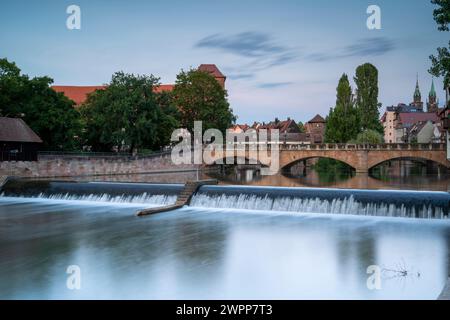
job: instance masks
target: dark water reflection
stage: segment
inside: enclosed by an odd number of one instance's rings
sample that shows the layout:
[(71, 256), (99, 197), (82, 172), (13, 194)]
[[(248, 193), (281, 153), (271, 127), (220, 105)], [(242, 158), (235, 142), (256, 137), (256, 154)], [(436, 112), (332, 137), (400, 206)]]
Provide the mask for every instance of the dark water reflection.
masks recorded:
[[(142, 219), (132, 216), (137, 207), (129, 205), (104, 206), (68, 201), (31, 201), (3, 198), (0, 207), (0, 298), (79, 299), (133, 298), (170, 299), (298, 299), (302, 298), (349, 299), (409, 299), (414, 298), (433, 299), (438, 296), (448, 275), (448, 260), (450, 249), (450, 224), (446, 221), (418, 221), (406, 219), (361, 218), (326, 215), (279, 214), (188, 208)], [(373, 263), (383, 268), (395, 268), (403, 265), (411, 272), (408, 276), (391, 278), (389, 274), (383, 274), (382, 290), (368, 291), (366, 268)], [(66, 270), (69, 265), (78, 265), (81, 269), (81, 290), (73, 291), (66, 288)]]
[(297, 187), (317, 187), (355, 189), (386, 189), (409, 190), (450, 191), (450, 174), (442, 168), (438, 169), (435, 165), (428, 163), (420, 163), (408, 161), (394, 161), (386, 163), (367, 174), (357, 174), (349, 169), (341, 169), (323, 172), (316, 170), (311, 163), (305, 168), (300, 167), (295, 170), (284, 170), (278, 174), (270, 176), (262, 176), (258, 170), (237, 170), (232, 167), (225, 170), (218, 168), (205, 171), (192, 171), (172, 173), (150, 174), (140, 174), (86, 177), (68, 178), (68, 180), (93, 181), (116, 181), (162, 183), (183, 183), (189, 180), (208, 179), (218, 179), (220, 184)]

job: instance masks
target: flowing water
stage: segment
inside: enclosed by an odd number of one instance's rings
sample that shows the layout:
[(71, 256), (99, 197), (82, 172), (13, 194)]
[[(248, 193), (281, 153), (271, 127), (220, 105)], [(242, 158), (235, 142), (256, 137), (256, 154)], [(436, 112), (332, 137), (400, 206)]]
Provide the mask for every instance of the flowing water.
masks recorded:
[[(448, 218), (449, 194), (445, 192), (416, 192), (257, 187), (205, 186), (193, 197), (191, 205), (178, 210), (138, 219), (134, 214), (139, 209), (173, 203), (182, 185), (103, 183), (40, 182), (7, 184), (0, 199), (0, 297), (4, 299), (341, 299), (435, 299), (442, 290), (450, 271), (450, 222)], [(74, 265), (80, 268), (81, 290), (69, 290), (67, 268)], [(381, 290), (369, 290), (367, 268), (373, 265), (380, 269)]]

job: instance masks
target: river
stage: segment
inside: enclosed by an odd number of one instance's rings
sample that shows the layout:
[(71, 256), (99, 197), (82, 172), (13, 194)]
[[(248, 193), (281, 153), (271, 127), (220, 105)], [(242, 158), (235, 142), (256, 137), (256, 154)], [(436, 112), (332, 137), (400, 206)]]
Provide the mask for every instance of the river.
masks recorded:
[[(335, 179), (322, 180), (319, 173), (308, 171), (306, 175), (284, 174), (268, 177), (261, 176), (255, 171), (191, 172), (171, 174), (115, 176), (77, 179), (77, 183), (61, 182), (29, 181), (27, 185), (6, 185), (0, 200), (0, 299), (436, 299), (443, 288), (450, 271), (450, 221), (448, 217), (448, 178), (444, 175), (392, 175), (378, 179), (373, 176), (340, 175)], [(178, 210), (142, 218), (133, 215), (139, 209), (173, 203), (185, 179), (220, 177), (222, 186), (202, 187), (190, 205)], [(80, 290), (71, 288), (66, 285), (71, 275), (66, 272), (71, 265), (80, 269)], [(370, 276), (367, 272), (370, 265), (380, 271), (380, 287), (376, 290), (366, 284)], [(366, 189), (427, 189), (441, 192), (370, 191), (356, 191), (362, 183), (367, 185)], [(87, 180), (108, 180), (112, 183), (81, 183)], [(113, 181), (135, 181), (130, 184), (118, 184)], [(225, 185), (248, 185), (239, 187)]]

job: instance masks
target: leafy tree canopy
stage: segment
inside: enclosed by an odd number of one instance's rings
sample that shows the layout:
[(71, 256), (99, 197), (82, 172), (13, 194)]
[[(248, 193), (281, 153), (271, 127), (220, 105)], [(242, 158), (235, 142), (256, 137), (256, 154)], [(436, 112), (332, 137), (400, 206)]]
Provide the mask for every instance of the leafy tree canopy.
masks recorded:
[[(437, 77), (443, 76), (444, 80), (444, 88), (450, 87), (450, 40), (449, 43), (448, 48), (442, 47), (437, 49), (437, 56), (431, 54), (430, 59), (433, 66), (429, 69), (429, 73)], [(437, 6), (433, 13), (434, 18), (438, 26), (438, 30), (443, 31), (449, 31), (450, 15), (450, 0), (432, 0), (431, 2)]]
[(303, 122), (299, 121), (297, 124), (301, 133), (304, 133), (306, 130), (304, 125)]
[(172, 107), (170, 93), (155, 93), (153, 89), (159, 85), (159, 79), (153, 76), (127, 74), (123, 72), (117, 72), (112, 77), (110, 84), (103, 90), (98, 90), (88, 96), (87, 100), (80, 109), (85, 123), (85, 134), (86, 144), (96, 151), (109, 151), (113, 149), (134, 151), (139, 148), (152, 149), (158, 149), (169, 143), (171, 133), (178, 125), (176, 108)]
[(368, 129), (358, 134), (356, 138), (349, 141), (349, 143), (362, 144), (379, 144), (384, 143), (384, 138), (382, 134), (375, 130)]
[(375, 130), (382, 134), (383, 128), (380, 119), (379, 109), (382, 105), (378, 103), (378, 71), (376, 67), (369, 63), (365, 63), (365, 64), (358, 66), (356, 70), (356, 74), (354, 80), (357, 87), (356, 92), (356, 108), (358, 109), (360, 121), (360, 126), (362, 130)]
[(449, 27), (448, 26), (450, 22), (450, 0), (431, 0), (431, 3), (436, 5), (438, 6), (433, 12), (434, 19), (438, 25), (438, 29), (441, 31), (449, 31)]
[(224, 133), (236, 119), (230, 106), (227, 99), (227, 93), (211, 74), (197, 70), (190, 70), (186, 72), (182, 70), (177, 76), (175, 87), (173, 91), (174, 99), (174, 105), (180, 108), (181, 118), (181, 125), (193, 133), (194, 121), (203, 121), (203, 130), (214, 128), (219, 130)]
[(39, 135), (44, 142), (44, 148), (55, 150), (71, 150), (79, 148), (81, 127), (80, 115), (73, 107), (74, 103), (62, 94), (54, 91), (50, 86), (54, 81), (48, 77), (40, 77), (30, 78), (26, 75), (21, 74), (21, 70), (17, 67), (15, 63), (10, 62), (6, 59), (0, 59), (0, 116), (21, 118)]
[(336, 107), (331, 108), (326, 120), (325, 138), (325, 142), (330, 143), (344, 143), (356, 137), (360, 130), (360, 124), (359, 115), (357, 109), (355, 108), (352, 94), (352, 90), (347, 75), (343, 74), (339, 81), (337, 92)]

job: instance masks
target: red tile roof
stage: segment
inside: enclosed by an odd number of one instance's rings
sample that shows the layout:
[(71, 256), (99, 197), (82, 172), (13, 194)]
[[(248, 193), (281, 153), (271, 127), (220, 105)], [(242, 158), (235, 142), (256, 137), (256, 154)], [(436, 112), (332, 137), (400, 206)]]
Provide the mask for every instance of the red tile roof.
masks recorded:
[(216, 78), (226, 78), (220, 71), (215, 64), (201, 64), (198, 68), (199, 71), (207, 72), (214, 76)]
[(418, 122), (423, 121), (429, 121), (438, 122), (439, 118), (436, 113), (419, 112), (415, 112), (413, 113), (398, 113), (400, 122), (403, 126), (406, 125), (411, 125)]
[[(72, 100), (78, 105), (79, 105), (86, 101), (88, 94), (89, 94), (97, 90), (102, 90), (106, 88), (106, 86), (59, 86), (57, 85), (52, 87), (55, 91), (65, 93), (63, 94)], [(216, 78), (220, 78), (227, 79), (220, 71), (215, 64), (202, 64), (198, 67), (198, 71), (199, 70), (210, 73)], [(159, 93), (165, 91), (172, 91), (175, 85), (171, 84), (163, 84), (154, 89), (154, 91)]]
[(174, 85), (170, 84), (163, 84), (159, 86), (154, 88), (154, 92), (160, 93), (166, 91), (172, 91), (174, 89)]
[(326, 122), (324, 118), (318, 114), (314, 117), (314, 118), (307, 122), (312, 123), (324, 123)]
[(106, 86), (52, 86), (52, 87), (56, 92), (60, 92), (64, 93), (65, 96), (72, 100), (78, 105), (84, 102), (87, 98), (88, 94), (89, 94), (97, 90), (102, 90), (106, 88)]
[[(72, 100), (78, 105), (79, 105), (85, 102), (89, 94), (97, 90), (103, 90), (108, 86), (51, 86), (57, 92), (62, 92), (67, 97)], [(172, 91), (175, 85), (168, 84), (164, 84), (155, 88), (154, 91), (158, 93), (165, 91)]]

